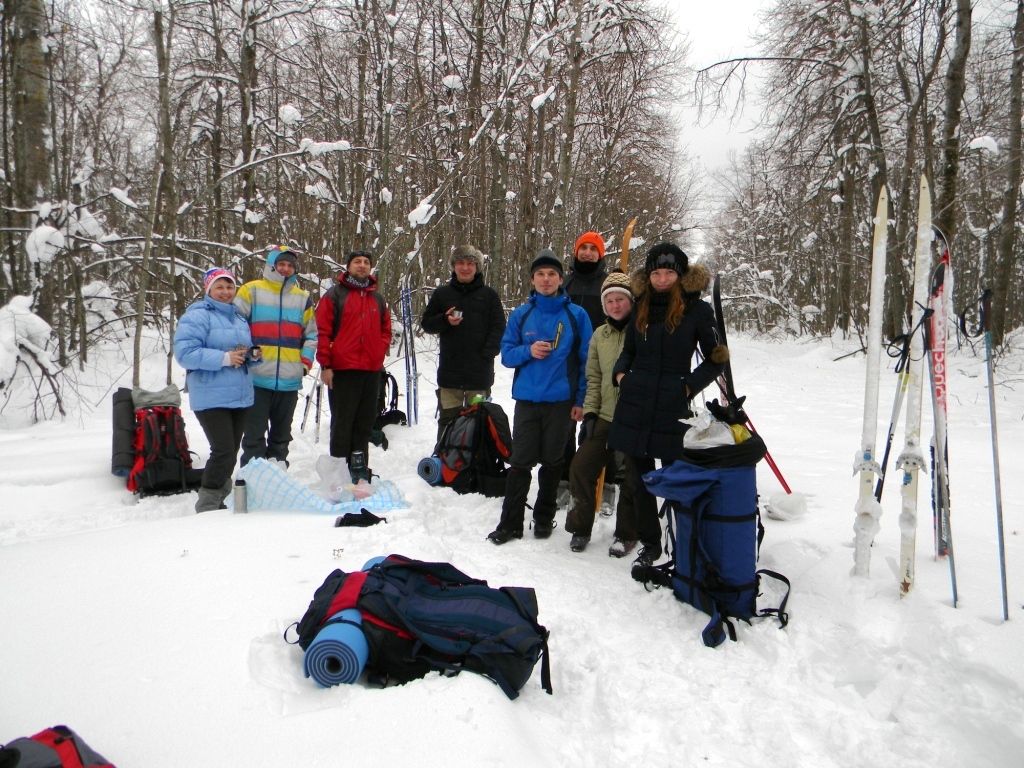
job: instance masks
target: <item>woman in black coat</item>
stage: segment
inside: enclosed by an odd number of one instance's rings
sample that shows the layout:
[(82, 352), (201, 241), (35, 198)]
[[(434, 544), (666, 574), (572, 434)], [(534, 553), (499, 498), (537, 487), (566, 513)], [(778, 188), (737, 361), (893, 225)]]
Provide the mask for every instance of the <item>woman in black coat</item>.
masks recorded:
[[(658, 243), (649, 250), (644, 271), (633, 286), (637, 298), (633, 323), (627, 328), (623, 351), (612, 373), (620, 391), (608, 441), (611, 447), (627, 455), (627, 470), (633, 473), (639, 537), (642, 545), (634, 565), (648, 566), (662, 556), (661, 529), (655, 498), (646, 489), (641, 477), (655, 468), (655, 458), (664, 465), (682, 457), (684, 425), (678, 420), (690, 417), (689, 400), (719, 376), (728, 357), (728, 349), (719, 342), (713, 309), (699, 297), (709, 284), (709, 274), (701, 264), (690, 265), (686, 254), (672, 243)], [(703, 361), (691, 371), (691, 360), (699, 347)]]

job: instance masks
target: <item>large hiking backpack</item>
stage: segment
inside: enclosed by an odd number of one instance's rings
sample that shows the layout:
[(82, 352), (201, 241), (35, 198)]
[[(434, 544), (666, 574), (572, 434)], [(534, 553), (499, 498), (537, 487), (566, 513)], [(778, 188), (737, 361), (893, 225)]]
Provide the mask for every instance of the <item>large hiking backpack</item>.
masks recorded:
[(480, 493), (489, 497), (504, 497), (508, 470), (507, 461), (511, 454), (512, 436), (507, 416), (499, 404), (483, 400), (463, 410), (458, 418), (445, 427), (434, 453), (440, 461), (440, 483), (460, 493)]
[[(743, 444), (698, 450), (686, 450), (684, 459), (644, 476), (645, 484), (651, 493), (666, 500), (660, 512), (668, 518), (671, 559), (668, 563), (637, 570), (634, 579), (672, 587), (676, 598), (697, 608), (712, 617), (702, 632), (703, 643), (710, 648), (720, 645), (727, 635), (736, 641), (735, 627), (729, 619), (749, 620), (758, 616), (775, 616), (783, 628), (789, 620), (785, 610), (790, 587), (788, 579), (773, 571), (757, 568), (758, 552), (764, 532), (758, 510), (755, 463), (764, 455), (764, 442), (756, 434)], [(761, 575), (773, 578), (785, 584), (785, 592), (777, 608), (757, 608)], [(703, 466), (689, 462), (690, 458), (699, 460)]]
[(106, 759), (91, 749), (74, 731), (63, 725), (58, 725), (26, 738), (19, 738), (0, 748), (0, 768), (115, 768)]
[(132, 445), (136, 458), (128, 475), (127, 489), (143, 496), (176, 494), (198, 489), (202, 478), (202, 470), (193, 468), (184, 423), (180, 409), (180, 393), (173, 385), (157, 393), (152, 393), (137, 389), (132, 392), (135, 406), (135, 432)]
[(399, 395), (398, 383), (395, 377), (385, 369), (381, 370), (377, 409), (378, 413), (373, 425), (370, 440), (373, 444), (386, 450), (388, 449), (388, 440), (383, 430), (385, 426), (398, 424), (403, 426), (407, 424), (407, 415), (397, 407)]
[(366, 666), (372, 681), (405, 683), (434, 671), (457, 675), (462, 669), (480, 674), (494, 681), (509, 698), (514, 700), (531, 675), (538, 660), (542, 663), (542, 687), (551, 694), (547, 639), (549, 632), (538, 623), (538, 608), (533, 588), (513, 587), (490, 588), (485, 581), (471, 578), (448, 563), (427, 563), (392, 554), (363, 571), (347, 573), (335, 569), (320, 586), (301, 620), (296, 624), (299, 646), (306, 651), (316, 638), (317, 632), (345, 609), (358, 608), (369, 650)]

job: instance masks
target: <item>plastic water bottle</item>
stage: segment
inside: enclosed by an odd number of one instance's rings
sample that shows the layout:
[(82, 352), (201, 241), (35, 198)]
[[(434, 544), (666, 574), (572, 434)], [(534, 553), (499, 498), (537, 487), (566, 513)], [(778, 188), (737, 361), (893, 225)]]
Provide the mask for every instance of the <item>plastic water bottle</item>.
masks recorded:
[(233, 512), (238, 513), (247, 513), (247, 492), (246, 481), (243, 479), (237, 479), (234, 484), (233, 501)]

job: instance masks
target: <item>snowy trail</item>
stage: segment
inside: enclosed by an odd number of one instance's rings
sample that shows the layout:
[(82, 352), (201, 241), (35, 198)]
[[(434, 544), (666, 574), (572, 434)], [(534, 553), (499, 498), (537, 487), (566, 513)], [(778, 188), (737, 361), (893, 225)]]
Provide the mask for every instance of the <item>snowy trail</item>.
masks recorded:
[[(767, 519), (760, 566), (778, 570), (792, 579), (791, 624), (782, 632), (770, 621), (738, 626), (740, 640), (709, 651), (699, 641), (707, 619), (661, 590), (649, 593), (629, 578), (629, 561), (606, 556), (614, 521), (599, 517), (592, 543), (583, 554), (571, 554), (562, 522), (546, 542), (527, 537), (497, 549), (484, 538), (498, 520), (501, 501), (428, 487), (414, 470), (434, 442), (429, 349), (420, 358), (422, 402), (418, 427), (388, 427), (391, 450), (371, 455), (374, 470), (399, 484), (411, 509), (386, 513), (388, 523), (365, 529), (335, 529), (331, 516), (293, 513), (192, 513), (193, 496), (147, 499), (137, 503), (109, 473), (110, 413), (102, 405), (81, 419), (0, 433), (0, 743), (66, 722), (120, 768), (173, 766), (374, 765), (400, 760), (426, 766), (878, 766), (1013, 766), (1024, 752), (1024, 609), (1024, 478), (1015, 469), (1024, 457), (1024, 394), (1002, 386), (999, 393), (1011, 622), (1001, 620), (983, 359), (952, 355), (950, 432), (953, 527), (961, 595), (960, 609), (951, 609), (947, 565), (932, 559), (931, 515), (922, 508), (915, 589), (901, 601), (891, 565), (899, 555), (898, 485), (888, 482), (868, 579), (851, 579), (855, 481), (849, 466), (861, 433), (863, 355), (832, 362), (853, 347), (813, 341), (778, 344), (732, 339), (736, 386), (791, 486), (809, 498), (806, 518), (784, 522)], [(333, 568), (357, 569), (371, 556), (393, 552), (453, 564), (492, 583), (535, 586), (542, 622), (550, 629), (554, 697), (543, 694), (536, 674), (514, 703), (479, 675), (426, 679), (383, 691), (359, 685), (321, 690), (302, 676), (302, 651), (281, 641), (283, 629), (301, 616), (315, 589)], [(326, 415), (320, 445), (297, 429), (291, 474), (305, 483), (315, 482), (314, 459), (326, 450)], [(192, 446), (205, 461), (205, 440), (191, 413), (185, 411)], [(511, 413), (509, 372), (501, 370), (494, 397)], [(780, 489), (767, 465), (757, 468), (762, 499)], [(883, 371), (882, 403), (891, 396), (896, 376)], [(150, 372), (158, 385), (162, 360)]]

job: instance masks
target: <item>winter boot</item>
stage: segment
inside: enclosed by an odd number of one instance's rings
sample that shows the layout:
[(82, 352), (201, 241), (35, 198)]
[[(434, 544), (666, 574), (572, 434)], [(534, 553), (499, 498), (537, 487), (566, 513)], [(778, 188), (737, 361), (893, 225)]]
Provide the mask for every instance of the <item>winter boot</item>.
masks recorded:
[(227, 507), (225, 503), (226, 499), (233, 493), (234, 484), (233, 480), (230, 476), (225, 482), (225, 484), (217, 491), (220, 495), (220, 509), (226, 509)]
[(204, 487), (199, 488), (197, 501), (195, 505), (195, 511), (198, 513), (222, 509), (222, 502), (225, 497), (221, 494), (222, 488), (217, 488), (213, 489)]
[(503, 544), (513, 538), (522, 538), (526, 503), (532, 479), (530, 469), (511, 467), (507, 475), (506, 495), (502, 505), (501, 519), (497, 528), (487, 538), (496, 544)]
[(576, 552), (583, 552), (590, 540), (590, 536), (581, 534), (574, 534), (571, 539), (570, 546), (571, 551)]
[[(553, 528), (553, 521), (558, 508), (556, 501), (561, 476), (562, 466), (556, 465), (546, 466), (542, 465), (538, 474), (538, 490), (533, 513), (533, 517), (536, 524), (534, 527), (535, 535), (541, 538), (548, 536)], [(546, 533), (541, 533), (542, 529), (546, 529)]]

